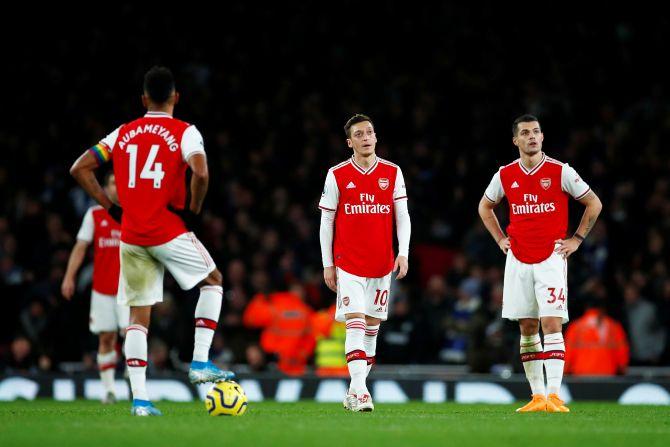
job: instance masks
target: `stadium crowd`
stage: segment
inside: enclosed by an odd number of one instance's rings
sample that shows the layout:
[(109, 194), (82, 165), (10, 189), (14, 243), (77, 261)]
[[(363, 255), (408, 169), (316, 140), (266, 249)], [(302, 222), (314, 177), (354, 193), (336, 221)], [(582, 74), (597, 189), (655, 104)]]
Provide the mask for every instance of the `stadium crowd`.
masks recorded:
[[(124, 12), (126, 31), (112, 44), (101, 31), (91, 31), (84, 46), (72, 48), (73, 34), (29, 41), (40, 57), (17, 55), (9, 73), (33, 87), (10, 92), (6, 110), (17, 110), (0, 125), (0, 316), (0, 372), (57, 371), (95, 368), (95, 338), (88, 331), (91, 263), (80, 273), (75, 300), (66, 302), (60, 294), (60, 284), (83, 214), (92, 203), (67, 173), (75, 157), (121, 123), (143, 114), (139, 98), (142, 73), (157, 61), (174, 69), (181, 95), (176, 114), (197, 125), (204, 136), (212, 180), (198, 234), (224, 274), (224, 305), (214, 345), (217, 362), (249, 365), (254, 371), (272, 368), (277, 356), (261, 343), (262, 321), (246, 312), (251, 301), (275, 292), (289, 292), (307, 308), (306, 338), (315, 333), (312, 319), (328, 311), (335, 297), (323, 284), (318, 234), (318, 201), (327, 169), (350, 155), (341, 126), (356, 111), (372, 116), (379, 140), (378, 154), (400, 165), (405, 175), (413, 228), (408, 278), (392, 285), (391, 317), (381, 328), (377, 356), (379, 363), (465, 364), (482, 373), (499, 364), (518, 364), (518, 329), (500, 319), (504, 257), (479, 220), (476, 206), (496, 168), (519, 157), (511, 141), (511, 121), (523, 112), (538, 115), (545, 133), (545, 152), (571, 164), (600, 196), (604, 206), (599, 222), (569, 263), (570, 309), (572, 323), (590, 307), (605, 312), (624, 327), (632, 365), (669, 365), (670, 361), (670, 96), (665, 80), (668, 74), (653, 55), (654, 45), (667, 40), (670, 27), (653, 27), (622, 20), (600, 25), (579, 19), (545, 22), (542, 36), (530, 37), (485, 11), (476, 22), (458, 19), (469, 12), (448, 5), (424, 7), (398, 20), (398, 8), (390, 4), (375, 12), (381, 30), (364, 40), (358, 37), (356, 23), (308, 18), (308, 9), (294, 8), (286, 21), (275, 21), (272, 7), (255, 15), (251, 30), (248, 6), (236, 5), (218, 29), (204, 25), (198, 38), (191, 36), (171, 18), (152, 24), (155, 36), (147, 38), (148, 22), (130, 20), (138, 11), (129, 6)], [(149, 348), (153, 372), (170, 371), (190, 360), (196, 294), (182, 292), (168, 277), (165, 301), (154, 310)], [(575, 228), (583, 208), (571, 205), (571, 231)], [(304, 360), (313, 363), (314, 343), (304, 343)]]

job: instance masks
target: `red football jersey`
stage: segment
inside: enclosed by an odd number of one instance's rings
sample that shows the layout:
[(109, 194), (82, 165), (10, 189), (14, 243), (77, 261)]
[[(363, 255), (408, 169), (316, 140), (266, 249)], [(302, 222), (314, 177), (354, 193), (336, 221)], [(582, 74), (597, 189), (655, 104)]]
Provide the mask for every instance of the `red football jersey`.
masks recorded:
[(194, 126), (176, 119), (165, 113), (149, 112), (142, 118), (121, 126), (103, 140), (95, 149), (111, 153), (120, 204), (123, 209), (122, 228), (122, 241), (131, 244), (143, 246), (153, 246), (165, 243), (187, 231), (181, 219), (167, 209), (169, 203), (178, 210), (185, 206), (186, 189), (185, 174), (188, 166), (186, 160), (193, 154), (198, 152), (205, 153), (201, 135)]
[(119, 280), (120, 263), (119, 258), (119, 248), (121, 233), (121, 225), (112, 219), (104, 208), (98, 205), (88, 209), (85, 215), (80, 229), (76, 238), (93, 244), (94, 262), (92, 289), (101, 294), (116, 296)]
[(407, 199), (404, 181), (400, 168), (394, 164), (379, 158), (367, 171), (356, 164), (353, 158), (330, 169), (326, 179), (326, 186), (318, 207), (335, 212), (335, 231), (333, 252), (335, 265), (348, 273), (362, 277), (375, 278), (386, 276), (392, 269), (394, 262), (393, 237), (394, 217), (394, 201)]
[(590, 190), (589, 186), (578, 176), (574, 169), (558, 161), (543, 155), (541, 162), (531, 170), (526, 169), (519, 160), (501, 168), (493, 178), (484, 195), (493, 202), (497, 202), (503, 195), (507, 197), (509, 205), (509, 223), (507, 230), (514, 256), (522, 262), (531, 264), (542, 262), (550, 256), (554, 249), (554, 240), (565, 238), (568, 224), (568, 200), (569, 196), (579, 199), (585, 196)]

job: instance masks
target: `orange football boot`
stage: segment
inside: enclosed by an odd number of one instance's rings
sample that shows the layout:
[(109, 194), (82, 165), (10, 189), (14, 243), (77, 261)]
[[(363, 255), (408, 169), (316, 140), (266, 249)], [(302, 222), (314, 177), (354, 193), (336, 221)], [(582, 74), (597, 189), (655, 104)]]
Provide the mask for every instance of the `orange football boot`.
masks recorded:
[(553, 393), (548, 395), (546, 406), (546, 412), (557, 413), (559, 412), (564, 413), (570, 413), (570, 408), (566, 407), (564, 401), (561, 400), (556, 393)]
[(515, 411), (521, 413), (528, 412), (543, 412), (547, 410), (547, 400), (544, 395), (534, 394), (536, 395), (532, 395), (532, 400), (527, 404), (519, 408)]

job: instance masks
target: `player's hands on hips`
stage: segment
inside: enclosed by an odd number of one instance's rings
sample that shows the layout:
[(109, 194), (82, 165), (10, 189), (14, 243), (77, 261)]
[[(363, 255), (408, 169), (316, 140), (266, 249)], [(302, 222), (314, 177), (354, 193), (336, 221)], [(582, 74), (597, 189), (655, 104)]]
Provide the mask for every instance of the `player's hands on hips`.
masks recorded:
[(509, 238), (510, 237), (504, 237), (498, 241), (499, 248), (501, 249), (504, 254), (507, 254), (509, 249), (510, 249), (511, 245)]
[(112, 204), (112, 205), (107, 211), (110, 216), (118, 223), (120, 224), (121, 223), (123, 211), (121, 207), (115, 204)]
[(181, 218), (184, 224), (189, 231), (194, 231), (196, 225), (197, 217), (196, 213), (195, 213), (188, 208), (186, 208), (179, 210), (175, 208), (170, 205), (168, 205), (167, 209)]
[(326, 284), (333, 292), (337, 292), (337, 278), (336, 269), (334, 265), (329, 267), (324, 267), (324, 279)]
[(70, 278), (64, 278), (61, 287), (61, 292), (63, 296), (66, 300), (70, 300), (74, 294), (75, 286), (74, 280)]
[(395, 279), (401, 279), (405, 277), (408, 271), (408, 257), (398, 255), (396, 259), (394, 266), (393, 271), (399, 271)]
[(581, 241), (574, 237), (566, 239), (559, 239), (555, 241), (555, 244), (558, 244), (554, 251), (565, 258), (567, 258), (579, 248)]

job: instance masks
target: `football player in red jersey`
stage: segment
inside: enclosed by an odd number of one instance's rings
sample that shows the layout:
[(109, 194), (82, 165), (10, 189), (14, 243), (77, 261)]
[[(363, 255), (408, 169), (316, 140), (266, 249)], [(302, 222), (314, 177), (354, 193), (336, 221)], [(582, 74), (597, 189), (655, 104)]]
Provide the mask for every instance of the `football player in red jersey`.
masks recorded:
[[(87, 210), (77, 236), (77, 241), (71, 253), (61, 287), (61, 291), (66, 300), (70, 300), (74, 294), (76, 275), (84, 260), (88, 247), (93, 244), (94, 257), (93, 278), (89, 319), (89, 330), (100, 338), (97, 359), (98, 368), (104, 390), (102, 402), (107, 404), (116, 402), (114, 382), (114, 374), (117, 363), (116, 343), (118, 330), (125, 330), (129, 323), (129, 307), (117, 303), (116, 297), (119, 281), (119, 250), (121, 225), (112, 218), (103, 207), (97, 205)], [(114, 174), (110, 172), (106, 176), (104, 190), (113, 203), (118, 203)]]
[[(479, 205), (479, 214), (489, 232), (507, 257), (504, 278), (502, 317), (519, 322), (521, 334), (520, 345), (521, 358), (532, 392), (532, 401), (516, 411), (521, 412), (547, 411), (552, 412), (570, 412), (558, 395), (563, 375), (565, 348), (561, 326), (568, 321), (567, 258), (575, 252), (593, 227), (602, 208), (599, 198), (570, 166), (549, 157), (542, 151), (543, 135), (538, 119), (531, 115), (523, 115), (513, 122), (513, 143), (519, 149), (520, 159), (500, 168), (493, 177)], [(567, 237), (568, 223), (568, 203), (570, 196), (584, 205), (585, 209), (578, 229), (571, 237)], [(509, 204), (509, 224), (506, 235), (502, 230), (493, 210), (504, 196)], [(539, 334), (540, 325), (544, 335), (544, 348)], [(546, 392), (543, 367), (546, 371)]]
[[(375, 152), (377, 140), (372, 121), (365, 115), (357, 114), (348, 120), (344, 128), (348, 145), (353, 151), (352, 157), (329, 169), (319, 207), (322, 211), (320, 237), (325, 282), (330, 289), (337, 293), (336, 321), (346, 322), (345, 349), (351, 383), (343, 404), (346, 409), (354, 411), (372, 411), (374, 407), (365, 379), (375, 361), (377, 335), (381, 321), (387, 320), (390, 295), (391, 272), (398, 271), (397, 279), (404, 278), (408, 269), (408, 256), (411, 226), (407, 205), (407, 194), (401, 169), (396, 165), (378, 157)], [(396, 259), (393, 249), (393, 233), (395, 219), (399, 251)]]
[[(149, 399), (146, 388), (147, 338), (152, 304), (162, 301), (164, 271), (166, 267), (184, 291), (199, 286), (200, 294), (195, 313), (195, 338), (193, 359), (188, 375), (192, 383), (215, 382), (234, 378), (233, 372), (219, 370), (209, 359), (209, 351), (218, 320), (222, 302), (222, 276), (208, 252), (186, 225), (201, 209), (208, 188), (209, 176), (202, 136), (196, 127), (173, 117), (174, 108), (179, 99), (172, 73), (168, 68), (156, 66), (145, 74), (142, 101), (148, 112), (143, 116), (119, 127), (78, 158), (70, 172), (86, 191), (121, 224), (119, 303), (130, 305), (130, 324), (126, 332), (125, 353), (133, 397), (132, 414), (140, 416), (161, 415)], [(98, 166), (109, 160), (113, 161), (120, 206), (114, 204), (97, 182), (94, 173)], [(185, 173), (190, 168), (192, 172), (190, 187), (190, 202), (185, 206), (186, 198)]]

